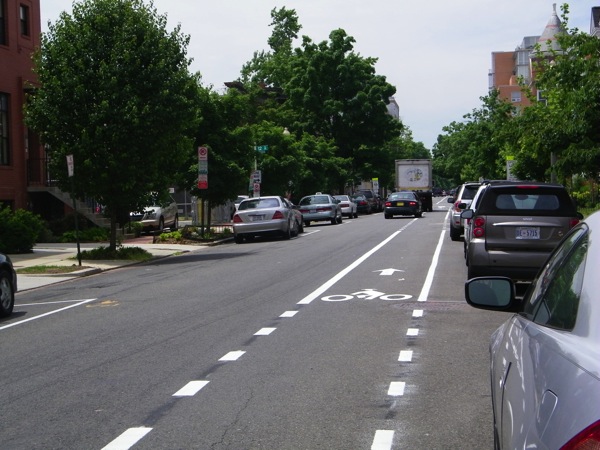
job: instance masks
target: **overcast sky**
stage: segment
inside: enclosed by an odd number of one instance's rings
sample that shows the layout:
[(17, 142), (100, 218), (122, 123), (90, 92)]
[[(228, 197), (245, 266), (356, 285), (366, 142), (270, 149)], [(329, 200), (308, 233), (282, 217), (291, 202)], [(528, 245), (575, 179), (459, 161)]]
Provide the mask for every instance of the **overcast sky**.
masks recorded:
[[(271, 9), (284, 6), (297, 12), (301, 26), (300, 35), (307, 35), (315, 42), (327, 41), (330, 31), (341, 28), (356, 40), (355, 51), (364, 57), (378, 57), (377, 74), (384, 75), (397, 91), (395, 98), (400, 107), (401, 120), (412, 129), (414, 139), (431, 149), (443, 127), (454, 121), (461, 121), (463, 115), (481, 106), (480, 98), (487, 94), (492, 51), (513, 51), (525, 36), (541, 35), (552, 14), (554, 3), (550, 0), (369, 0), (219, 0), (155, 0), (154, 5), (160, 14), (167, 14), (169, 30), (181, 23), (182, 31), (191, 37), (187, 56), (193, 59), (191, 70), (201, 72), (204, 84), (222, 90), (224, 82), (238, 78), (242, 65), (253, 57), (254, 50), (268, 50), (267, 40), (271, 33)], [(598, 6), (598, 0), (571, 0), (570, 5), (569, 26), (589, 33), (592, 6)], [(73, 1), (69, 0), (41, 0), (42, 31), (47, 31), (47, 21), (55, 22), (63, 10), (71, 14)], [(557, 1), (557, 11), (560, 17), (561, 3)]]

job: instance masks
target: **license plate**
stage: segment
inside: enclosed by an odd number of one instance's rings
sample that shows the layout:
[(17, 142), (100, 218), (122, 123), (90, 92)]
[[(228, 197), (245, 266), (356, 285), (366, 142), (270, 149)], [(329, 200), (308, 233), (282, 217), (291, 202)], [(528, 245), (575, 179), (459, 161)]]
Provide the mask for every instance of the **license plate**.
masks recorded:
[(250, 217), (249, 215), (250, 221), (260, 221), (264, 220), (265, 215), (251, 215)]
[(540, 228), (538, 227), (517, 227), (516, 230), (516, 239), (540, 239)]
[(396, 202), (396, 206), (404, 206), (404, 202)]

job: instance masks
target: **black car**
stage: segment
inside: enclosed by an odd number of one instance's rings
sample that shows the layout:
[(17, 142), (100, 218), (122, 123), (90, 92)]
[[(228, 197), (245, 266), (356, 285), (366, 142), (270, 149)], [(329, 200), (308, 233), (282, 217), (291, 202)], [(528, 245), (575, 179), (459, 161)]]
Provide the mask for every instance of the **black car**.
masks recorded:
[(17, 276), (10, 258), (6, 255), (0, 252), (0, 317), (4, 317), (8, 316), (12, 313), (14, 305), (14, 295), (17, 290)]
[(359, 195), (354, 195), (351, 197), (353, 200), (357, 205), (357, 213), (362, 214), (370, 214), (373, 212), (371, 204), (365, 196), (361, 194), (357, 194)]
[(390, 194), (386, 200), (384, 206), (384, 215), (385, 219), (389, 219), (396, 215), (422, 217), (422, 212), (423, 212), (421, 200), (413, 191), (402, 191), (400, 192), (395, 192)]

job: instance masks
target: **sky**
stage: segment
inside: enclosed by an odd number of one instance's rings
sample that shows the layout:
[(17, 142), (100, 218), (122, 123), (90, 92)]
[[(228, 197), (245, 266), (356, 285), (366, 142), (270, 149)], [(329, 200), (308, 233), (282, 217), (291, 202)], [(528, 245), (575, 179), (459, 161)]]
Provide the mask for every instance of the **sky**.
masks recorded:
[[(491, 68), (491, 53), (497, 51), (512, 51), (521, 44), (523, 37), (541, 35), (553, 12), (553, 0), (367, 0), (210, 0), (153, 0), (158, 13), (167, 15), (167, 26), (170, 31), (179, 24), (183, 33), (190, 36), (188, 58), (193, 59), (190, 70), (202, 73), (202, 83), (221, 92), (225, 82), (237, 79), (243, 65), (251, 59), (255, 51), (269, 50), (267, 40), (272, 31), (270, 14), (273, 8), (295, 9), (301, 26), (296, 47), (304, 34), (317, 43), (327, 40), (331, 31), (341, 28), (355, 39), (354, 51), (364, 57), (377, 58), (376, 72), (396, 88), (395, 100), (399, 104), (401, 121), (412, 130), (413, 139), (431, 149), (446, 125), (463, 120), (463, 116), (482, 106), (481, 97), (488, 93), (488, 75)], [(589, 33), (592, 6), (600, 6), (599, 0), (570, 0), (569, 26)], [(41, 0), (42, 32), (48, 31), (47, 23), (57, 21), (61, 12), (72, 13), (73, 0)], [(556, 2), (559, 16), (561, 2)]]

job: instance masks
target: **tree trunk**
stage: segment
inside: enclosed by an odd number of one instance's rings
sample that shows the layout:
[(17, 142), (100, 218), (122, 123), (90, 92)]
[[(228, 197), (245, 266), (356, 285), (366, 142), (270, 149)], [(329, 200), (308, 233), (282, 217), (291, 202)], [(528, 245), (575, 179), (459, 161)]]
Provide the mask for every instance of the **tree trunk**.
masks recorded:
[(117, 247), (117, 213), (114, 208), (111, 208), (110, 221), (110, 236), (109, 249), (114, 252)]

